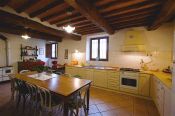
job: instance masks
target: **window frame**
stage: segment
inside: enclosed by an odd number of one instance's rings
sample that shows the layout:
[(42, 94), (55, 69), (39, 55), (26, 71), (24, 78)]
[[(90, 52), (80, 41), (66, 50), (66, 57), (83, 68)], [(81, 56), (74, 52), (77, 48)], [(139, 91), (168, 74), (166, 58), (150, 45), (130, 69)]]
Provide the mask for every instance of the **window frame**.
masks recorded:
[[(46, 58), (57, 59), (58, 57), (58, 52), (57, 54), (58, 50), (58, 43), (47, 43), (46, 46)], [(52, 57), (52, 46), (53, 44), (57, 45), (55, 47), (55, 51), (56, 57)], [(49, 50), (48, 52), (47, 45), (49, 49)]]
[[(90, 61), (108, 61), (109, 49), (109, 36), (104, 36), (102, 37), (90, 38)], [(107, 41), (107, 47), (106, 45), (107, 49), (106, 54), (106, 59), (100, 59), (100, 41), (102, 39), (106, 39)], [(98, 40), (98, 52), (97, 56), (99, 59), (99, 60), (94, 59), (96, 58), (92, 58), (92, 40)]]
[(57, 59), (58, 57), (58, 43), (52, 43), (51, 42), (51, 46), (54, 44), (55, 44), (55, 56), (57, 57), (52, 57), (52, 49), (51, 52), (51, 59)]

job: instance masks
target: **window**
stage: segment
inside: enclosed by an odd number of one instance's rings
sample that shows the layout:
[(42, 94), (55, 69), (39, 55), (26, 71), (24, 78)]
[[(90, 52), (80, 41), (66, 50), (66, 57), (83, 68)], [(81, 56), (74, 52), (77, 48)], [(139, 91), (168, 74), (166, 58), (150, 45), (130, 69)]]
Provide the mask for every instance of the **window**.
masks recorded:
[(108, 61), (108, 46), (109, 40), (107, 36), (103, 37), (95, 38), (91, 38), (90, 43), (90, 60), (103, 61)]
[(56, 43), (48, 43), (50, 44), (46, 44), (46, 58), (50, 58), (55, 59), (58, 57), (58, 44)]

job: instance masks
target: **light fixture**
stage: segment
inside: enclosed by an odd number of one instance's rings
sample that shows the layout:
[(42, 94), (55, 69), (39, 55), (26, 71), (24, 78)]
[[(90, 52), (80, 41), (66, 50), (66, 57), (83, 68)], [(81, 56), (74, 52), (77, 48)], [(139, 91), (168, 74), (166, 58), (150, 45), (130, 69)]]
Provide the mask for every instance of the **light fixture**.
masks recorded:
[(66, 26), (63, 26), (63, 29), (68, 33), (72, 33), (75, 29), (76, 28), (69, 25)]
[(22, 35), (21, 37), (26, 40), (30, 38), (32, 38), (26, 34)]
[[(68, 24), (67, 26), (63, 26), (63, 29), (68, 33), (72, 33), (75, 29), (76, 28)], [(69, 15), (69, 17), (71, 17), (72, 13), (72, 9), (70, 9), (67, 11), (67, 15)], [(69, 23), (71, 23), (71, 19), (69, 18), (68, 21), (69, 19)]]

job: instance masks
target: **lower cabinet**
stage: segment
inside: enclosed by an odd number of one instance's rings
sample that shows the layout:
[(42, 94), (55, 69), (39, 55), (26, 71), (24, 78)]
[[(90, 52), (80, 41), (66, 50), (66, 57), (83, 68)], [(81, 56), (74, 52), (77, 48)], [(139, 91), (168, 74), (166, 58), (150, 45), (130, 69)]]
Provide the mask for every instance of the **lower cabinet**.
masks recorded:
[(113, 71), (107, 71), (107, 79), (108, 77), (107, 81), (108, 79), (107, 84), (107, 88), (115, 90), (119, 90), (119, 83), (120, 79), (119, 72)]
[(107, 75), (106, 70), (94, 70), (94, 76), (93, 74), (94, 78), (94, 85), (97, 86), (107, 88)]
[(155, 103), (158, 110), (160, 114), (160, 116), (170, 116), (171, 102), (170, 104), (171, 100), (170, 102), (171, 98), (171, 93), (169, 88), (168, 88), (155, 77), (154, 76), (151, 80), (151, 96), (154, 102)]
[(66, 66), (65, 71), (66, 73), (72, 75), (70, 76), (78, 75), (78, 68), (69, 66)]
[(150, 95), (150, 75), (148, 74), (140, 74), (139, 79), (139, 87), (138, 94), (144, 96), (149, 97)]

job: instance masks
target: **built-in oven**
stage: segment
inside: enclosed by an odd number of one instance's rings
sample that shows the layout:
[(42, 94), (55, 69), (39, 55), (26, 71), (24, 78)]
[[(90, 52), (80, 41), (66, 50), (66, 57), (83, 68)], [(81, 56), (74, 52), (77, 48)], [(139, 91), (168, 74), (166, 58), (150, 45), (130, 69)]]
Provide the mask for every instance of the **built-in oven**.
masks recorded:
[(134, 90), (138, 90), (138, 83), (139, 73), (138, 72), (126, 71), (121, 71), (120, 74), (121, 72), (120, 77), (120, 88), (124, 88)]
[(4, 67), (3, 70), (3, 76), (8, 76), (8, 75), (13, 73), (13, 67)]

